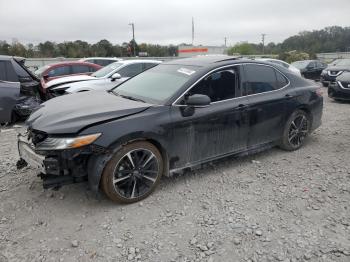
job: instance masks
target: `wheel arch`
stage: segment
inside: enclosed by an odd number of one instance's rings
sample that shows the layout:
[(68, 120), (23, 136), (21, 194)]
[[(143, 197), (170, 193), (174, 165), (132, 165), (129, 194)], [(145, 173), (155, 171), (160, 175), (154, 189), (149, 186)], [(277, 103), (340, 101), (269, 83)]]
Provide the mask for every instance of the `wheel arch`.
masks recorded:
[(161, 142), (161, 139), (157, 139), (156, 137), (149, 135), (143, 135), (136, 133), (130, 134), (118, 139), (118, 140), (109, 145), (107, 151), (109, 153), (98, 155), (94, 155), (90, 157), (88, 163), (87, 167), (88, 175), (88, 179), (89, 187), (98, 198), (99, 192), (99, 188), (102, 174), (105, 167), (108, 162), (117, 151), (123, 146), (131, 143), (137, 141), (145, 141), (150, 143), (158, 149), (161, 154), (164, 164), (164, 174), (166, 177), (169, 173), (169, 159), (168, 154), (165, 148), (164, 143)]

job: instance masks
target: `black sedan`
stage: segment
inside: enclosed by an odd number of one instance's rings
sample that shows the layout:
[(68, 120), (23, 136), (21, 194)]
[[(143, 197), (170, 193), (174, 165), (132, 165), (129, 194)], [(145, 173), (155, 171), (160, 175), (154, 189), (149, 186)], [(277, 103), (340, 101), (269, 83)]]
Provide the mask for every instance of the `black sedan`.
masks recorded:
[(322, 71), (321, 76), (321, 81), (324, 87), (325, 86), (329, 86), (329, 84), (335, 82), (337, 77), (341, 75), (342, 73), (346, 72), (350, 72), (350, 59), (340, 59), (334, 64), (329, 66), (324, 70)]
[(297, 61), (292, 63), (291, 65), (299, 69), (302, 75), (303, 76), (308, 79), (316, 80), (320, 80), (320, 77), (322, 72), (327, 66), (327, 64), (317, 60), (303, 60), (301, 61)]
[(331, 83), (330, 84), (328, 88), (328, 96), (336, 100), (345, 100), (350, 101), (350, 72), (344, 72), (336, 78), (336, 81)]
[(284, 68), (274, 64), (251, 60), (242, 60), (224, 56), (214, 57), (209, 56), (167, 62), (138, 75), (109, 92), (94, 91), (59, 97), (45, 103), (27, 120), (28, 130), (25, 135), (19, 136), (18, 147), (21, 158), (18, 163), (19, 167), (28, 164), (40, 169), (45, 188), (52, 187), (59, 187), (66, 184), (87, 180), (91, 189), (97, 192), (100, 186), (109, 198), (118, 202), (131, 203), (142, 199), (149, 195), (160, 181), (161, 176), (187, 169), (230, 155), (244, 155), (277, 145), (286, 150), (295, 150), (301, 147), (309, 133), (320, 126), (323, 106), (323, 98), (319, 87)]

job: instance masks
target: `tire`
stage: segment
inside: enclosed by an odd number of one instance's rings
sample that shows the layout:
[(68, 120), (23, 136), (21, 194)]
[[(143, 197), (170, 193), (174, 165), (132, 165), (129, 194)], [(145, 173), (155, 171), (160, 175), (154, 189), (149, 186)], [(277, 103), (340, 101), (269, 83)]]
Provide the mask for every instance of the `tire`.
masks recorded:
[(142, 200), (151, 194), (159, 183), (164, 170), (164, 165), (161, 153), (159, 151), (153, 144), (145, 141), (135, 141), (121, 147), (106, 165), (102, 174), (101, 181), (101, 187), (105, 194), (113, 201), (119, 203), (133, 203)]
[(285, 150), (289, 151), (293, 151), (298, 149), (303, 146), (305, 138), (308, 136), (310, 129), (310, 119), (308, 115), (305, 111), (301, 110), (297, 110), (290, 116), (285, 125), (282, 138), (280, 143), (280, 147)]

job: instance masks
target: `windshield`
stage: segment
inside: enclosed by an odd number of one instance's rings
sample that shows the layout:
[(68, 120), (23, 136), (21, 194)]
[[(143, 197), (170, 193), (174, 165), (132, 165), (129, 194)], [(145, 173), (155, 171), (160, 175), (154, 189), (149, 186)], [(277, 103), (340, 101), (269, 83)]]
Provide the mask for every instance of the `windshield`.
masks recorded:
[(343, 59), (339, 60), (336, 64), (336, 66), (350, 66), (350, 59)]
[(191, 77), (200, 68), (192, 66), (172, 65), (159, 65), (140, 74), (134, 77), (113, 89), (113, 93), (118, 95), (132, 97), (150, 103), (163, 104), (179, 90)]
[(107, 77), (110, 73), (111, 73), (118, 68), (124, 64), (116, 62), (111, 64), (110, 64), (100, 69), (92, 74), (90, 75), (97, 78)]
[(49, 68), (49, 66), (47, 65), (42, 67), (41, 67), (34, 72), (34, 74), (40, 78), (42, 77), (43, 72)]
[(305, 60), (307, 61), (297, 61), (292, 63), (291, 65), (299, 69), (307, 68), (305, 67), (311, 62), (309, 61)]

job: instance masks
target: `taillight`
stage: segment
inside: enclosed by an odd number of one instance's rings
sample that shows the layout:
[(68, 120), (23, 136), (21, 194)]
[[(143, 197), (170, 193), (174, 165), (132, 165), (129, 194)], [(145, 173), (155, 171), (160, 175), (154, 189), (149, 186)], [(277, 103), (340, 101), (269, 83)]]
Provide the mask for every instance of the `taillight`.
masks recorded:
[(317, 88), (315, 91), (316, 94), (320, 97), (324, 96), (323, 95), (323, 91), (322, 88)]

